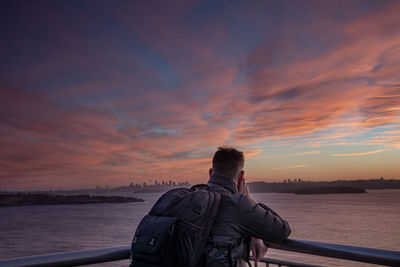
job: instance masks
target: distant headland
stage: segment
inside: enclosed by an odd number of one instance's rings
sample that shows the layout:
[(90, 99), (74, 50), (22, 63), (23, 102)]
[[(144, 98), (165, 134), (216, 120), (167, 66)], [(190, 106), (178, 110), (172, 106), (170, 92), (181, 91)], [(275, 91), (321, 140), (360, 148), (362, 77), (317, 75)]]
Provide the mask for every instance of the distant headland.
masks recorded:
[(255, 193), (294, 193), (304, 189), (310, 188), (331, 187), (349, 187), (366, 190), (369, 189), (400, 189), (400, 180), (390, 179), (382, 179), (384, 178), (365, 180), (347, 180), (325, 181), (305, 181), (299, 178), (291, 180), (291, 179), (284, 180), (283, 182), (274, 182), (270, 183), (264, 182), (255, 182), (249, 183), (250, 192)]
[(340, 194), (359, 193), (365, 193), (367, 192), (363, 189), (347, 186), (324, 186), (322, 187), (314, 187), (301, 189), (294, 192), (296, 194)]
[(108, 196), (101, 196), (79, 195), (62, 195), (42, 194), (20, 193), (14, 193), (12, 194), (0, 194), (0, 206), (11, 206), (34, 205), (48, 205), (71, 204), (82, 204), (105, 203), (119, 203), (140, 202), (144, 200), (132, 197)]

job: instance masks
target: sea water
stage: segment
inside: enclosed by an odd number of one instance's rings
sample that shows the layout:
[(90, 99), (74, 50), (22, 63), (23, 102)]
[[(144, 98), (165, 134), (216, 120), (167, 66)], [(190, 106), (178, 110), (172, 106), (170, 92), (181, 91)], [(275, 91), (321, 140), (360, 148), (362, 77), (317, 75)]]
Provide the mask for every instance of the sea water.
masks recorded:
[[(0, 259), (69, 251), (126, 245), (130, 245), (135, 230), (140, 220), (148, 211), (161, 194), (155, 193), (133, 194), (146, 202), (115, 204), (48, 205), (38, 206), (0, 207)], [(255, 199), (266, 204), (277, 212), (290, 223), (292, 231), (291, 238), (394, 250), (400, 250), (400, 190), (368, 190), (367, 194), (301, 195), (277, 193), (260, 193), (252, 194)], [(267, 255), (269, 257), (325, 266), (371, 266), (367, 264), (289, 252), (270, 249)], [(129, 260), (99, 264), (97, 266), (128, 266)]]

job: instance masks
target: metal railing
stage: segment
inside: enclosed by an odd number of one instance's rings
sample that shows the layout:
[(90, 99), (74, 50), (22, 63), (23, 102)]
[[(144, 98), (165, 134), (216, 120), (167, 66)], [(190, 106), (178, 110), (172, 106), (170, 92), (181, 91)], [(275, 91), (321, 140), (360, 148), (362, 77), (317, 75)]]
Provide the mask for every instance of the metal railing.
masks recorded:
[[(289, 239), (284, 242), (279, 244), (269, 244), (270, 248), (328, 257), (353, 261), (389, 266), (400, 266), (400, 251), (386, 250), (362, 247), (310, 241), (304, 240)], [(128, 259), (130, 254), (130, 246), (120, 246), (118, 247), (104, 248), (42, 255), (19, 258), (8, 259), (0, 261), (0, 267), (5, 267), (44, 266), (73, 266), (84, 265)], [(307, 266), (311, 267), (316, 265), (305, 264), (266, 258), (260, 261), (268, 264), (275, 264), (279, 266)]]
[[(261, 260), (258, 262), (262, 262), (264, 267), (264, 265), (268, 267), (272, 264), (272, 265), (280, 267), (282, 266), (297, 267), (322, 267), (320, 266), (314, 265), (301, 263), (290, 261), (277, 259), (269, 258), (265, 258)], [(254, 262), (254, 267), (258, 267), (259, 266), (257, 262)], [(251, 260), (253, 260), (252, 258)]]

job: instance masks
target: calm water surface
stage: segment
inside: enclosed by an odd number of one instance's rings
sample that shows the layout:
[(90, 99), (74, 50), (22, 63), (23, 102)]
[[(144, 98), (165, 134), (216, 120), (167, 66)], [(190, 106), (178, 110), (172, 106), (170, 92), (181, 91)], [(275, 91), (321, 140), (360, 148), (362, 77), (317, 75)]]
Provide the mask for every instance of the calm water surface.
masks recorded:
[[(104, 204), (6, 207), (0, 208), (0, 259), (50, 253), (124, 245), (129, 245), (140, 219), (146, 214), (160, 194), (137, 194), (133, 196), (145, 199), (146, 203)], [(284, 218), (289, 221), (292, 231), (291, 238), (311, 240), (395, 250), (400, 250), (400, 190), (371, 190), (366, 194), (314, 195), (303, 195), (268, 193), (252, 194), (256, 200), (265, 203), (280, 214)], [(371, 266), (365, 264), (274, 250), (270, 249), (267, 255), (268, 257), (285, 259), (327, 266)], [(99, 264), (99, 266), (128, 266), (128, 261), (121, 261), (112, 263)]]

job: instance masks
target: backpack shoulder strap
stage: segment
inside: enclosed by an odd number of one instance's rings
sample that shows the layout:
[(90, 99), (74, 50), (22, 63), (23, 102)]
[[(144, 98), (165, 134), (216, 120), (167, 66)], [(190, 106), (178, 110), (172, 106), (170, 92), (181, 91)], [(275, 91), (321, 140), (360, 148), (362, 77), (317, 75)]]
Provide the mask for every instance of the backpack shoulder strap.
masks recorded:
[(219, 194), (225, 196), (223, 195), (228, 195), (230, 194), (226, 191), (222, 190), (217, 190), (213, 188), (212, 189), (209, 185), (205, 184), (198, 184), (193, 186), (189, 189), (193, 191), (200, 190), (206, 190), (212, 192), (217, 192)]
[(221, 200), (221, 194), (217, 192), (213, 191), (208, 191), (210, 195), (211, 194), (212, 194), (214, 199), (214, 202), (211, 209), (210, 213), (210, 217), (213, 218), (212, 221), (213, 222), (218, 212)]
[(221, 193), (219, 192), (210, 190), (210, 187), (206, 184), (198, 184), (191, 187), (190, 190), (195, 191), (199, 190), (203, 190), (208, 191), (210, 199), (212, 206), (210, 210), (209, 215), (212, 221), (213, 221), (218, 211), (220, 205), (221, 197)]
[(189, 189), (193, 191), (202, 190), (207, 190), (207, 191), (209, 190), (209, 186), (206, 184), (196, 184), (198, 185), (194, 185)]

